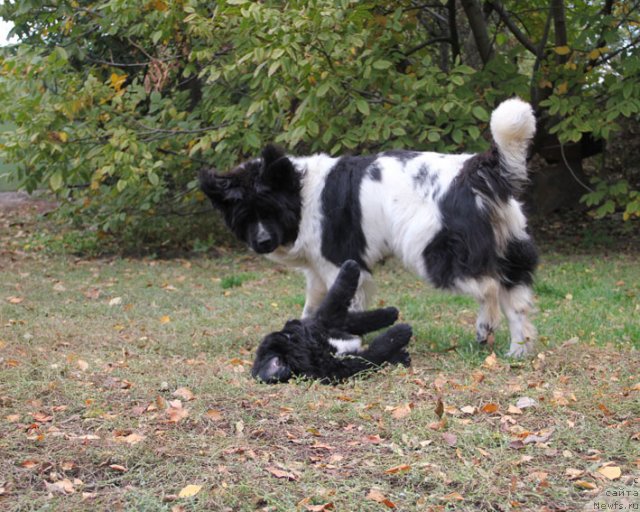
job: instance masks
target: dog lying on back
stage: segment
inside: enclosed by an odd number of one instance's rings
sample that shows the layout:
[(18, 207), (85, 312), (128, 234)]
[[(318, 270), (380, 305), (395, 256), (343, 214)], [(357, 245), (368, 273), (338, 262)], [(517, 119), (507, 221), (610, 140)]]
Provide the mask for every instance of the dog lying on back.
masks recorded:
[(526, 218), (518, 198), (527, 182), (526, 151), (535, 132), (536, 122), (530, 105), (518, 99), (510, 99), (499, 105), (492, 113), (490, 127), (494, 144), (490, 150), (479, 154), (445, 154), (399, 150), (387, 151), (376, 155), (333, 157), (323, 154), (301, 157), (288, 156), (273, 146), (267, 146), (260, 157), (246, 162), (225, 175), (204, 169), (200, 175), (201, 187), (235, 234), (255, 251), (276, 261), (302, 270), (306, 276), (307, 288), (303, 318), (316, 311), (336, 277), (342, 263), (348, 259), (355, 260), (362, 269), (362, 277), (351, 307), (355, 310), (366, 310), (373, 289), (371, 271), (375, 263), (389, 256), (396, 256), (408, 268), (438, 288), (468, 294), (475, 298), (480, 306), (476, 324), (476, 340), (480, 343), (491, 341), (501, 319), (500, 309), (507, 319), (511, 336), (509, 355), (517, 357), (533, 353), (536, 331), (528, 317), (533, 302), (532, 281), (538, 258), (536, 248), (528, 232)]
[(361, 342), (359, 336), (391, 325), (397, 320), (398, 310), (392, 307), (362, 312), (349, 312), (348, 308), (357, 290), (360, 273), (359, 265), (355, 261), (349, 260), (343, 264), (335, 281), (322, 303), (311, 317), (300, 320), (291, 320), (286, 323), (283, 330), (267, 335), (258, 347), (252, 371), (253, 377), (266, 383), (285, 382), (296, 376), (319, 380), (324, 383), (338, 382), (364, 371), (378, 368), (385, 363), (410, 365), (410, 357), (406, 347), (412, 335), (412, 328), (406, 324), (397, 324), (375, 338), (365, 350), (360, 350)]

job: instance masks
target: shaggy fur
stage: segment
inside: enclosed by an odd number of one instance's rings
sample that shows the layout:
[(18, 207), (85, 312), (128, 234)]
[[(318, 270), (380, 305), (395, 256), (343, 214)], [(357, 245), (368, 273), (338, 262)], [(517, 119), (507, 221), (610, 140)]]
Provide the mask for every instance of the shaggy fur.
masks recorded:
[(526, 156), (529, 143), (535, 132), (535, 119), (530, 106), (518, 98), (502, 102), (491, 116), (491, 130), (494, 146), (486, 153), (449, 155), (435, 153), (394, 150), (375, 155), (334, 158), (324, 154), (302, 157), (288, 156), (272, 146), (266, 146), (260, 158), (246, 162), (227, 175), (204, 169), (200, 176), (201, 186), (237, 237), (245, 242), (254, 250), (276, 261), (301, 269), (305, 274), (307, 283), (306, 300), (303, 317), (308, 317), (318, 308), (346, 259), (354, 259), (364, 272), (351, 307), (355, 310), (365, 310), (373, 290), (371, 270), (375, 263), (389, 256), (396, 256), (408, 268), (438, 288), (469, 294), (479, 302), (480, 309), (476, 325), (476, 340), (481, 343), (491, 340), (500, 320), (501, 308), (508, 321), (511, 337), (509, 356), (522, 356), (533, 352), (536, 332), (528, 317), (532, 304), (532, 280), (538, 257), (518, 197), (527, 181)]
[[(356, 261), (348, 260), (343, 264), (337, 277), (323, 302), (312, 317), (301, 320), (291, 320), (286, 323), (284, 329), (266, 336), (258, 348), (252, 371), (253, 377), (267, 383), (284, 382), (295, 376), (318, 379), (325, 383), (340, 381), (366, 370), (375, 369), (386, 363), (410, 365), (410, 357), (405, 348), (412, 335), (411, 327), (406, 324), (395, 325), (374, 339), (366, 350), (359, 351), (360, 341), (358, 336), (392, 325), (398, 317), (398, 312), (394, 307), (362, 312), (349, 312), (348, 308), (357, 289), (360, 271)], [(338, 347), (348, 347), (352, 347), (341, 352)]]

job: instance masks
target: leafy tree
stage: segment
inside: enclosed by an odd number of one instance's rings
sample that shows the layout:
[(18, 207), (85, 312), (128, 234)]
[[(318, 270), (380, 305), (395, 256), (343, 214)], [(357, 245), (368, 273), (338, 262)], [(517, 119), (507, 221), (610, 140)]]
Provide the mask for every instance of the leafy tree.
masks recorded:
[[(602, 150), (602, 142), (614, 139), (622, 124), (633, 123), (640, 109), (639, 1), (573, 1), (569, 7), (563, 0), (504, 1), (446, 0), (432, 4), (408, 0), (381, 2), (362, 0), (263, 1), (150, 0), (142, 3), (129, 0), (21, 0), (0, 5), (0, 17), (13, 21), (20, 44), (3, 52), (0, 75), (0, 117), (17, 128), (4, 134), (2, 157), (18, 164), (16, 178), (28, 191), (44, 183), (66, 200), (72, 219), (96, 225), (101, 232), (113, 232), (202, 208), (195, 179), (196, 169), (206, 164), (225, 169), (274, 140), (293, 152), (327, 151), (334, 154), (404, 147), (442, 151), (479, 150), (488, 147), (484, 137), (491, 107), (515, 93), (533, 102), (542, 120), (536, 151), (583, 181), (582, 158)], [(640, 215), (636, 168), (630, 172), (599, 176), (585, 200), (605, 213), (622, 206), (626, 218)], [(568, 192), (584, 192), (571, 179)]]

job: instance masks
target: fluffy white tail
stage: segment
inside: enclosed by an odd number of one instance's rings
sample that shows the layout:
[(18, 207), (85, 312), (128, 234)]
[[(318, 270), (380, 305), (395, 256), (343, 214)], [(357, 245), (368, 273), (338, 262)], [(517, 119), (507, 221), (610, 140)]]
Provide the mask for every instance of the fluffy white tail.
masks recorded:
[(492, 113), (490, 124), (491, 132), (503, 162), (507, 179), (517, 191), (521, 191), (527, 181), (527, 172), (526, 159), (528, 147), (536, 129), (536, 121), (531, 106), (518, 98), (514, 98), (502, 102)]

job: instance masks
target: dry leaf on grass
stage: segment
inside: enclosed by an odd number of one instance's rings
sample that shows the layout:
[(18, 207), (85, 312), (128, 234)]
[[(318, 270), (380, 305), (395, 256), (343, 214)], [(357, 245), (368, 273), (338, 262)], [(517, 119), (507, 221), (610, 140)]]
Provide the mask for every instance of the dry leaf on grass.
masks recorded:
[(279, 479), (285, 479), (291, 481), (295, 481), (299, 478), (296, 475), (288, 471), (282, 470), (275, 467), (269, 467), (265, 469), (273, 476)]
[(454, 434), (450, 432), (446, 432), (442, 434), (443, 439), (447, 445), (452, 446), (450, 447), (455, 447), (457, 443), (457, 436)]
[(182, 399), (186, 401), (190, 401), (194, 399), (195, 397), (192, 391), (185, 387), (180, 387), (173, 392), (172, 395)]
[(407, 403), (394, 407), (388, 407), (387, 410), (391, 412), (391, 416), (395, 419), (400, 419), (404, 418), (410, 414), (412, 408), (412, 404)]
[(620, 467), (616, 466), (607, 465), (598, 469), (597, 472), (605, 477), (610, 480), (615, 480), (621, 477), (622, 472)]
[(409, 471), (411, 468), (411, 466), (406, 464), (402, 464), (390, 468), (386, 470), (385, 471), (386, 474), (394, 474)]
[(397, 506), (390, 500), (380, 491), (377, 489), (371, 489), (367, 495), (366, 494), (366, 499), (379, 503), (383, 504), (387, 507), (393, 509)]
[(202, 489), (202, 485), (197, 485), (189, 484), (181, 489), (177, 496), (180, 498), (185, 498), (192, 497), (199, 493)]

